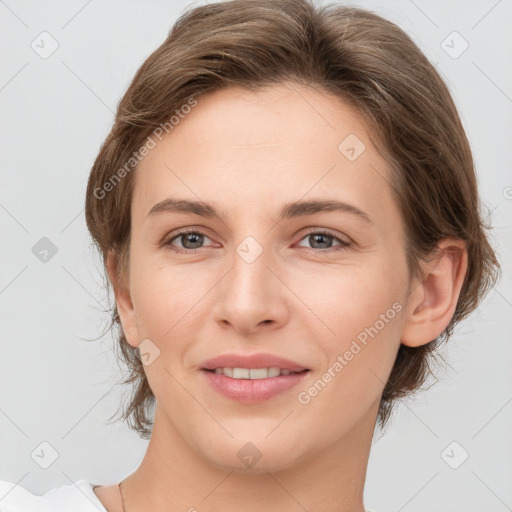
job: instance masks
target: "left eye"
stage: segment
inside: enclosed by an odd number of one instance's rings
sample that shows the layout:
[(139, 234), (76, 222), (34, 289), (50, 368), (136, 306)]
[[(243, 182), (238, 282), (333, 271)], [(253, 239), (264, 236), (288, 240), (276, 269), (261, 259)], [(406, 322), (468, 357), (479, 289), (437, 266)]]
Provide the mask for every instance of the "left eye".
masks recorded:
[[(205, 238), (209, 240), (209, 238), (203, 233), (199, 231), (186, 231), (178, 233), (163, 245), (174, 251), (183, 253), (192, 252), (196, 249), (200, 249)], [(314, 246), (309, 248), (312, 249), (328, 249), (333, 247), (333, 241), (339, 242), (338, 246), (342, 248), (350, 246), (350, 242), (347, 241), (326, 232), (310, 232), (300, 240), (307, 240)], [(173, 245), (173, 241), (180, 239), (181, 247)]]
[[(332, 241), (335, 240), (339, 242), (339, 246), (346, 247), (350, 245), (350, 243), (344, 240), (329, 233), (325, 232), (311, 232), (302, 239), (306, 239), (313, 245), (313, 249), (317, 248), (324, 249), (332, 247)], [(320, 245), (320, 247), (314, 247), (315, 244)]]

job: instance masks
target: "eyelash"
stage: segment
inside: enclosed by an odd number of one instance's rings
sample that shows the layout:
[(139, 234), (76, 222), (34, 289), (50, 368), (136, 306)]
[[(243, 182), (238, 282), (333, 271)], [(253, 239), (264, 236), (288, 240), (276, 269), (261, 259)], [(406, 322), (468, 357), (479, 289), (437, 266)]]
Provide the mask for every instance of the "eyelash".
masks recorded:
[[(171, 245), (171, 242), (179, 238), (184, 235), (193, 234), (198, 234), (208, 238), (206, 234), (198, 230), (185, 230), (180, 232), (179, 232), (166, 242), (162, 243), (165, 249), (178, 253), (187, 254), (195, 253), (202, 248), (192, 249), (187, 249), (181, 248)], [(327, 253), (335, 252), (349, 248), (352, 244), (338, 237), (337, 237), (326, 231), (312, 230), (303, 236), (300, 241), (313, 234), (322, 235), (326, 236), (340, 242), (340, 245), (335, 248), (322, 249), (306, 248), (310, 251), (319, 252), (329, 252)]]

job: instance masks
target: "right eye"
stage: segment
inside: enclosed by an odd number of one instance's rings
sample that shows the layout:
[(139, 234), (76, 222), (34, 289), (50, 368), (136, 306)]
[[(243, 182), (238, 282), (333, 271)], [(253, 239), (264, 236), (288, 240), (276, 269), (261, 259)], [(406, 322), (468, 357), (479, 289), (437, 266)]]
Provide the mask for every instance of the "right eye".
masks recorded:
[[(205, 237), (208, 238), (205, 234), (199, 231), (193, 230), (185, 230), (178, 233), (169, 240), (163, 244), (165, 248), (179, 253), (188, 253), (195, 252), (195, 249), (201, 248), (200, 246), (203, 242)], [(181, 248), (175, 246), (172, 242), (176, 240), (179, 240), (181, 244)], [(189, 244), (193, 247), (188, 247)]]

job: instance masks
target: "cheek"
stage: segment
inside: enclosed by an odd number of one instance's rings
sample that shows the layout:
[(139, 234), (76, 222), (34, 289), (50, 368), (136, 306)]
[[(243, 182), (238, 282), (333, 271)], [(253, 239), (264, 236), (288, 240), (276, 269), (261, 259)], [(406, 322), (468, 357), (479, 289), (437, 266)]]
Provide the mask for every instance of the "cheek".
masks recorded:
[[(404, 306), (401, 302), (406, 284), (407, 273), (400, 267), (392, 271), (382, 262), (338, 274), (338, 280), (331, 283), (328, 295), (318, 295), (318, 301), (324, 305), (324, 314), (325, 322), (335, 332), (323, 336), (323, 340), (318, 340), (325, 354), (325, 367), (320, 370), (318, 377), (311, 388), (300, 390), (306, 392), (299, 401), (302, 405), (306, 402), (312, 406), (310, 411), (321, 416), (330, 413), (337, 419), (334, 424), (343, 425), (343, 415), (350, 411), (354, 418), (360, 416), (378, 399), (382, 392), (396, 357), (399, 346)], [(339, 404), (340, 408), (332, 408), (332, 404)]]
[(321, 318), (323, 317), (331, 329), (331, 336), (327, 336), (325, 340), (331, 340), (330, 345), (337, 348), (358, 337), (364, 340), (364, 333), (376, 325), (378, 330), (386, 337), (392, 330), (395, 335), (399, 332), (399, 310), (403, 307), (401, 303), (406, 284), (406, 274), (401, 270), (390, 270), (388, 266), (379, 261), (375, 261), (370, 264), (364, 266), (349, 268), (342, 268), (330, 273), (329, 283), (322, 281), (313, 288), (314, 292), (310, 296)]
[(193, 307), (198, 303), (205, 292), (202, 280), (198, 278), (194, 279), (194, 273), (178, 266), (170, 267), (154, 264), (148, 262), (141, 266), (138, 272), (134, 272), (134, 277), (132, 295), (139, 328), (149, 337), (149, 333), (158, 338), (162, 339), (166, 336), (171, 336), (175, 325), (179, 320), (194, 314)]
[(346, 285), (352, 284), (352, 288), (331, 292), (328, 310), (325, 317), (335, 334), (325, 335), (317, 341), (325, 354), (325, 365), (317, 371), (316, 378), (309, 382), (308, 386), (298, 390), (297, 399), (303, 411), (313, 423), (319, 418), (331, 417), (331, 421), (325, 431), (325, 436), (335, 438), (343, 434), (350, 425), (350, 418), (360, 418), (379, 400), (394, 362), (400, 341), (402, 305), (399, 300), (400, 294), (400, 287), (398, 282), (380, 276), (379, 287), (369, 272), (365, 278), (361, 277), (352, 281), (344, 281)]

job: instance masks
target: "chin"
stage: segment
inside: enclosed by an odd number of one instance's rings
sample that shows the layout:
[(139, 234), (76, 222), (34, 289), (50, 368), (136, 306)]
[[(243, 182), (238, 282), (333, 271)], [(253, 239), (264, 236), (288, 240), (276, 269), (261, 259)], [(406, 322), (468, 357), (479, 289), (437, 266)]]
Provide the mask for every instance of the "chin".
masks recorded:
[[(240, 474), (252, 474), (256, 475), (282, 471), (294, 466), (298, 461), (300, 455), (297, 451), (297, 447), (299, 443), (294, 443), (289, 438), (289, 443), (285, 442), (271, 442), (263, 436), (256, 435), (251, 438), (255, 441), (229, 440), (228, 444), (223, 446), (217, 445), (219, 449), (212, 453), (212, 445), (207, 446), (205, 451), (202, 454), (208, 461), (212, 465), (224, 471), (228, 471)], [(247, 435), (246, 439), (252, 439)]]

